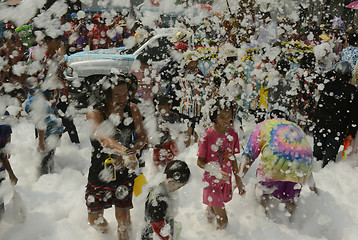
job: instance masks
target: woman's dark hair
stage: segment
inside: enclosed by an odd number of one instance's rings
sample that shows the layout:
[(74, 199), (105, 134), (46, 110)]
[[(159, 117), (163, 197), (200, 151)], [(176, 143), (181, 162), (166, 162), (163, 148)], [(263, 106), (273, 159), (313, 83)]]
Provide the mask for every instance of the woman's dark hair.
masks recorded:
[[(112, 92), (113, 88), (117, 86), (126, 85), (127, 87), (127, 91), (129, 91), (129, 87), (131, 83), (130, 77), (129, 75), (121, 74), (116, 74), (112, 73), (106, 77), (106, 82), (103, 86), (102, 84), (102, 88), (107, 88), (105, 91), (106, 101), (111, 101), (112, 96)], [(108, 88), (105, 85), (108, 85), (106, 84), (110, 84)]]
[(129, 91), (129, 85), (131, 84), (131, 80), (128, 74), (116, 74), (112, 73), (109, 75), (105, 76), (96, 83), (96, 86), (92, 86), (92, 93), (90, 97), (90, 102), (94, 102), (94, 108), (101, 109), (105, 110), (107, 103), (111, 101), (112, 99), (112, 91), (115, 86), (127, 85), (127, 91)]
[(223, 83), (226, 85), (229, 81), (227, 77), (226, 78), (225, 69), (226, 65), (220, 65), (215, 69), (214, 74), (213, 81), (214, 85), (218, 88), (222, 85), (220, 84)]
[(138, 86), (138, 80), (136, 76), (133, 74), (131, 73), (127, 75), (128, 81), (127, 79), (128, 83), (128, 95), (131, 96), (134, 94), (132, 93), (136, 93)]
[(214, 123), (216, 123), (216, 119), (218, 115), (221, 110), (229, 109), (233, 112), (232, 113), (233, 118), (237, 108), (237, 107), (236, 103), (234, 101), (230, 101), (226, 98), (224, 97), (222, 97), (217, 99), (215, 104), (214, 105), (210, 110), (210, 120)]
[(184, 161), (178, 160), (174, 160), (170, 162), (169, 162), (166, 167), (164, 171), (164, 172), (166, 175), (167, 179), (173, 179), (175, 182), (180, 183), (187, 183), (190, 177), (190, 170), (188, 166)]

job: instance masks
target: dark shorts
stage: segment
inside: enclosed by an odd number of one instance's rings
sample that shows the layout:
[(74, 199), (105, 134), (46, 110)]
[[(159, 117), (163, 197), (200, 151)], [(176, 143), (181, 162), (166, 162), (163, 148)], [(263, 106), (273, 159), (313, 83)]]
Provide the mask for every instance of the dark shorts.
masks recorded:
[(298, 183), (286, 181), (275, 181), (267, 182), (261, 181), (256, 185), (256, 189), (261, 195), (261, 197), (268, 196), (272, 196), (278, 199), (285, 201), (294, 200), (300, 196), (301, 188), (302, 190), (302, 185)]
[(133, 208), (132, 200), (133, 192), (134, 179), (130, 179), (122, 183), (119, 187), (121, 191), (116, 193), (117, 189), (118, 188), (114, 188), (105, 186), (96, 186), (89, 183), (87, 184), (85, 197), (86, 201), (86, 205), (88, 209), (88, 214), (94, 214), (101, 213), (104, 209), (112, 207), (112, 205), (119, 209), (127, 210)]

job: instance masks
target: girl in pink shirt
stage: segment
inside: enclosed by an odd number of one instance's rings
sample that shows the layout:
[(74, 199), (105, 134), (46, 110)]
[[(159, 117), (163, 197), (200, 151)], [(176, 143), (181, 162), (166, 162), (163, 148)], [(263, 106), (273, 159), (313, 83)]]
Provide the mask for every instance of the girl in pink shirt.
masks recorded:
[(242, 183), (238, 175), (238, 167), (235, 155), (239, 153), (240, 151), (239, 141), (237, 132), (231, 127), (235, 108), (233, 103), (225, 99), (218, 99), (210, 114), (211, 121), (215, 124), (213, 126), (206, 130), (199, 143), (198, 158), (197, 163), (199, 167), (205, 170), (202, 180), (205, 182), (205, 186), (203, 190), (203, 202), (207, 207), (208, 222), (212, 222), (214, 216), (216, 217), (217, 225), (217, 229), (223, 229), (226, 227), (228, 220), (224, 204), (232, 199), (232, 185), (231, 181), (232, 175), (233, 172), (237, 186), (242, 186)]

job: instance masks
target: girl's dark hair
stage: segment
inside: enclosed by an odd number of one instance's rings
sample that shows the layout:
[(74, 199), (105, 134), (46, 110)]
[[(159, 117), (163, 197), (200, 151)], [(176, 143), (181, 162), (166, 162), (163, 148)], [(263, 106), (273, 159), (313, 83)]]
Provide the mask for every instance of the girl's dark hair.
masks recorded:
[(181, 183), (187, 183), (190, 177), (190, 170), (188, 166), (184, 161), (178, 160), (174, 160), (170, 162), (169, 162), (166, 167), (164, 171), (164, 172), (166, 175), (167, 179), (172, 179), (176, 182)]
[(115, 86), (127, 85), (127, 91), (129, 91), (129, 85), (132, 83), (128, 74), (116, 74), (112, 73), (109, 75), (105, 76), (97, 82), (97, 86), (92, 88), (93, 90), (93, 95), (89, 97), (95, 98), (94, 102), (96, 102), (95, 106), (93, 107), (105, 110), (107, 103), (111, 101), (112, 97), (112, 91)]
[(218, 115), (221, 110), (229, 109), (233, 112), (232, 113), (233, 118), (237, 108), (237, 107), (236, 103), (233, 101), (229, 101), (228, 98), (224, 97), (222, 97), (217, 99), (215, 104), (214, 105), (210, 110), (210, 120), (214, 123), (216, 123), (216, 119)]

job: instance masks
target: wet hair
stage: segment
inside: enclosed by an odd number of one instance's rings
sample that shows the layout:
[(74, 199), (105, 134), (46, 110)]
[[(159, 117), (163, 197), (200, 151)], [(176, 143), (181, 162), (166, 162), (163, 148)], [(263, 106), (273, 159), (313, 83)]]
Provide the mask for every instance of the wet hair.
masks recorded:
[(178, 160), (174, 160), (170, 162), (169, 162), (166, 167), (164, 171), (164, 172), (166, 175), (167, 179), (173, 179), (175, 182), (180, 183), (187, 183), (190, 177), (190, 170), (188, 166), (184, 161)]
[(105, 110), (107, 103), (111, 101), (112, 97), (112, 91), (115, 86), (127, 85), (127, 90), (129, 93), (129, 86), (131, 82), (129, 75), (130, 74), (118, 74), (112, 73), (110, 74), (105, 76), (96, 82), (95, 84), (91, 86), (91, 90), (90, 91), (91, 93), (89, 101), (94, 103), (94, 108), (101, 109)]
[(117, 74), (111, 73), (111, 74), (105, 77), (101, 88), (105, 90), (106, 101), (110, 101), (112, 97), (112, 92), (113, 88), (117, 86), (126, 85), (127, 87), (127, 91), (129, 91), (129, 86), (131, 83), (130, 76), (125, 74)]
[(172, 104), (172, 101), (168, 95), (162, 94), (157, 94), (159, 95), (155, 95), (153, 99), (153, 102), (155, 106), (170, 105)]
[(237, 106), (235, 102), (233, 101), (229, 101), (228, 98), (223, 97), (217, 99), (215, 104), (214, 105), (210, 110), (210, 120), (214, 123), (216, 123), (216, 119), (219, 114), (221, 110), (228, 109), (229, 109), (232, 111), (232, 115), (234, 118), (234, 113), (236, 112)]
[(310, 52), (304, 54), (300, 61), (300, 67), (303, 69), (307, 69), (314, 70), (315, 66), (315, 63), (316, 59), (314, 53)]
[(150, 61), (151, 59), (149, 55), (147, 54), (141, 54), (137, 56), (136, 60), (137, 60), (142, 64), (150, 65)]
[(128, 90), (128, 95), (131, 96), (133, 92), (136, 92), (138, 87), (138, 80), (136, 76), (133, 74), (131, 73), (126, 76), (128, 78), (127, 82), (128, 86), (127, 84)]
[(289, 116), (288, 112), (278, 109), (274, 109), (270, 111), (270, 119), (278, 118), (282, 118), (286, 120), (289, 120)]
[(282, 59), (278, 61), (276, 65), (277, 69), (277, 71), (281, 74), (286, 74), (290, 69), (290, 65), (289, 61), (285, 59)]
[(60, 40), (62, 41), (62, 35), (60, 35), (56, 37), (52, 37), (48, 35), (45, 35), (44, 38), (45, 41), (47, 42), (51, 41)]

